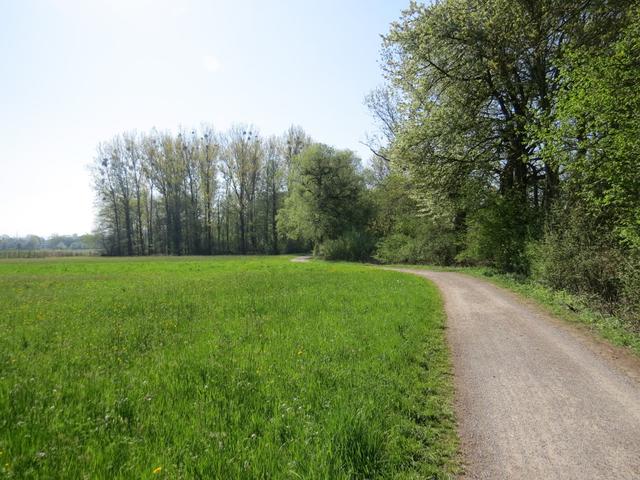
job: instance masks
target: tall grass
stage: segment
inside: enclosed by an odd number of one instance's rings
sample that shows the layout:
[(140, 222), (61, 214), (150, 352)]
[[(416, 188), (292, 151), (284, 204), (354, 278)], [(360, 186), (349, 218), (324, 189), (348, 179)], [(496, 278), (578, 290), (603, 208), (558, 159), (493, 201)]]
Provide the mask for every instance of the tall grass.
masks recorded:
[(455, 470), (455, 438), (447, 351), (444, 343), (442, 306), (434, 288), (422, 280), (408, 275), (356, 266), (314, 263), (293, 265), (286, 258), (78, 259), (0, 261), (0, 477), (23, 478), (448, 478)]

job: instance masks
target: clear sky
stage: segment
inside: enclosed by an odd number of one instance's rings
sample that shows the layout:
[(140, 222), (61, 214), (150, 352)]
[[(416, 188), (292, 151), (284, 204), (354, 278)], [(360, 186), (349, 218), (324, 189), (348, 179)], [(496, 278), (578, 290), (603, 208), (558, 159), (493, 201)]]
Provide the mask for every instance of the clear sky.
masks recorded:
[(354, 150), (367, 159), (367, 149), (358, 143), (375, 128), (363, 102), (365, 94), (383, 82), (379, 66), (380, 37), (408, 4), (406, 0), (0, 0), (0, 234), (86, 233), (93, 228), (93, 199), (88, 171), (97, 143), (125, 130), (190, 128), (208, 122), (221, 131), (238, 122), (255, 124), (263, 134), (281, 133), (292, 124), (301, 125), (315, 140)]

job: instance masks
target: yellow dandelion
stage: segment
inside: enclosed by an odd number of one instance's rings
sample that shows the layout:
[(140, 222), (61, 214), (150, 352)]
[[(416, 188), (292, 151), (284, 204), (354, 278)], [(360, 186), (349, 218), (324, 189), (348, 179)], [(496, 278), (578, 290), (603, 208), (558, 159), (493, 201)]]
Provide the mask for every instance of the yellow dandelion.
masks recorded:
[(153, 470), (153, 474), (158, 474), (162, 471), (162, 467), (159, 466), (154, 469)]

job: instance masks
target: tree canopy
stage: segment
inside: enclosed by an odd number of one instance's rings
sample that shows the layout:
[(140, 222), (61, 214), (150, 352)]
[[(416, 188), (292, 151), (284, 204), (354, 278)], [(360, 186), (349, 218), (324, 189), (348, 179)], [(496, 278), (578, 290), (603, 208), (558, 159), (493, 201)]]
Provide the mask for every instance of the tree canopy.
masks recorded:
[(293, 159), (293, 174), (290, 179), (290, 188), (289, 193), (279, 214), (279, 226), (292, 237), (310, 239), (316, 246), (324, 241), (336, 239), (350, 229), (363, 227), (366, 220), (366, 208), (363, 201), (365, 183), (359, 172), (360, 168), (359, 159), (349, 150), (338, 150), (323, 144), (313, 144)]

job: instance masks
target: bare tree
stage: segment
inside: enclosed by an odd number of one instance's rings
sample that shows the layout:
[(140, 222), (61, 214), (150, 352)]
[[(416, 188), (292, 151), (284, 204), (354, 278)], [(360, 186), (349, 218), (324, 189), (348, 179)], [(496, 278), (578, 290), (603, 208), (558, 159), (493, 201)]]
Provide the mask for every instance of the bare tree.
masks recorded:
[(175, 254), (209, 254), (227, 252), (253, 252), (276, 253), (280, 250), (276, 216), (286, 191), (288, 168), (292, 159), (311, 141), (301, 128), (293, 127), (281, 137), (262, 139), (254, 126), (235, 126), (225, 134), (218, 133), (211, 126), (203, 125), (200, 129), (174, 134), (153, 130), (146, 134), (127, 132), (99, 145), (93, 170), (94, 186), (97, 196), (99, 228), (106, 252), (114, 255)]
[[(239, 221), (240, 252), (243, 254), (247, 253), (247, 230), (249, 225), (253, 230), (253, 202), (255, 198), (255, 191), (261, 156), (261, 145), (258, 133), (246, 126), (233, 126), (229, 132), (223, 161), (224, 173), (231, 186), (237, 202)], [(255, 249), (255, 244), (252, 236), (252, 245)]]

